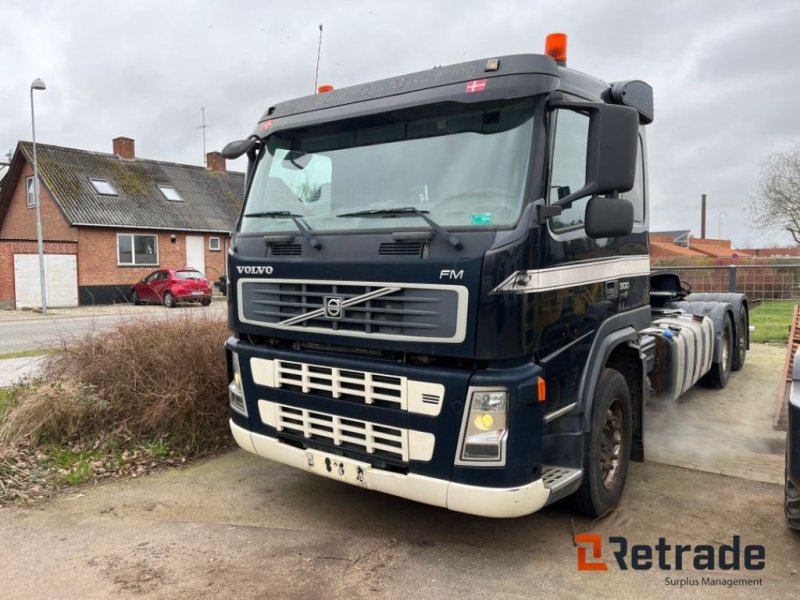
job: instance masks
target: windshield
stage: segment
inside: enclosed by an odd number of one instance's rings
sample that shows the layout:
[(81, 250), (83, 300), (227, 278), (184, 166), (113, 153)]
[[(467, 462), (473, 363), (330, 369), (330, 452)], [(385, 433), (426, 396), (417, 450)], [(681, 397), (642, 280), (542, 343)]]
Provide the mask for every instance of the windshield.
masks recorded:
[[(391, 211), (410, 207), (422, 211), (441, 226), (452, 228), (508, 227), (516, 223), (521, 212), (533, 132), (533, 100), (465, 107), (451, 104), (412, 109), (334, 123), (308, 129), (280, 132), (271, 136), (261, 154), (246, 203), (241, 232), (298, 232), (292, 216), (313, 231), (418, 228), (429, 226), (411, 211)], [(350, 215), (346, 213), (385, 210), (383, 215)]]

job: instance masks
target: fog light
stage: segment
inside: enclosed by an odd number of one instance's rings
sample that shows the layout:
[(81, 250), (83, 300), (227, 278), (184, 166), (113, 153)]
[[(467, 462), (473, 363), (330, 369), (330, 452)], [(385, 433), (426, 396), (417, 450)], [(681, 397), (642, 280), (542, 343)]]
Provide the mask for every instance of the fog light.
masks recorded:
[(469, 407), (469, 413), (465, 423), (465, 429), (462, 433), (462, 441), (460, 455), (460, 460), (464, 462), (495, 463), (500, 464), (504, 463), (504, 451), (507, 435), (506, 421), (507, 415), (508, 394), (507, 390), (477, 390), (472, 392)]

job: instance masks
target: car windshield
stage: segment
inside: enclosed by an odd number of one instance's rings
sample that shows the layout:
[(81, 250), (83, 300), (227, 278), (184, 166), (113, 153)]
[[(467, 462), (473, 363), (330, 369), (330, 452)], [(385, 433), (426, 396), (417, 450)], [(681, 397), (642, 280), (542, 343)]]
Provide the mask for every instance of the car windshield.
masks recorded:
[[(438, 224), (448, 228), (512, 227), (522, 210), (533, 132), (533, 99), (519, 101), (465, 106), (452, 104), (423, 107), (273, 134), (261, 154), (240, 225), (241, 232), (297, 232), (297, 221), (312, 231), (415, 228), (429, 227), (415, 212), (422, 211)], [(352, 214), (367, 211), (373, 214)]]
[(203, 276), (200, 272), (196, 271), (177, 271), (176, 276), (181, 279), (187, 279), (198, 280), (203, 278)]

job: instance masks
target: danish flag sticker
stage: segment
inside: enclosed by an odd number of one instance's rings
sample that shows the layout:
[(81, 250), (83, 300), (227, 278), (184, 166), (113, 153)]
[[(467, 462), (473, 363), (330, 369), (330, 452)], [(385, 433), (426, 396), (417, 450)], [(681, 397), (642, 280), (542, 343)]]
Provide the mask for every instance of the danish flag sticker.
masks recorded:
[(481, 79), (479, 80), (474, 80), (467, 83), (466, 88), (466, 93), (470, 93), (484, 91), (486, 87), (487, 79)]

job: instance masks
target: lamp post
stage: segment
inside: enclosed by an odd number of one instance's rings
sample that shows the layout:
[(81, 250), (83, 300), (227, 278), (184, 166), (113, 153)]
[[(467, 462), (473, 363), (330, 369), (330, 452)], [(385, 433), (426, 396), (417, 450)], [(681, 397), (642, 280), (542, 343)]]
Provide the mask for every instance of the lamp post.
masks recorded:
[(722, 217), (728, 213), (726, 211), (722, 211), (719, 213), (718, 220), (718, 227), (719, 241), (719, 245), (721, 246), (723, 245), (722, 238)]
[(30, 90), (32, 133), (33, 159), (34, 181), (34, 197), (35, 203), (39, 265), (41, 296), (41, 306), (42, 314), (47, 315), (46, 280), (44, 262), (44, 252), (42, 226), (40, 204), (40, 196), (35, 129), (34, 90), (41, 91), (46, 90), (46, 85), (41, 79), (37, 78), (31, 83)]

